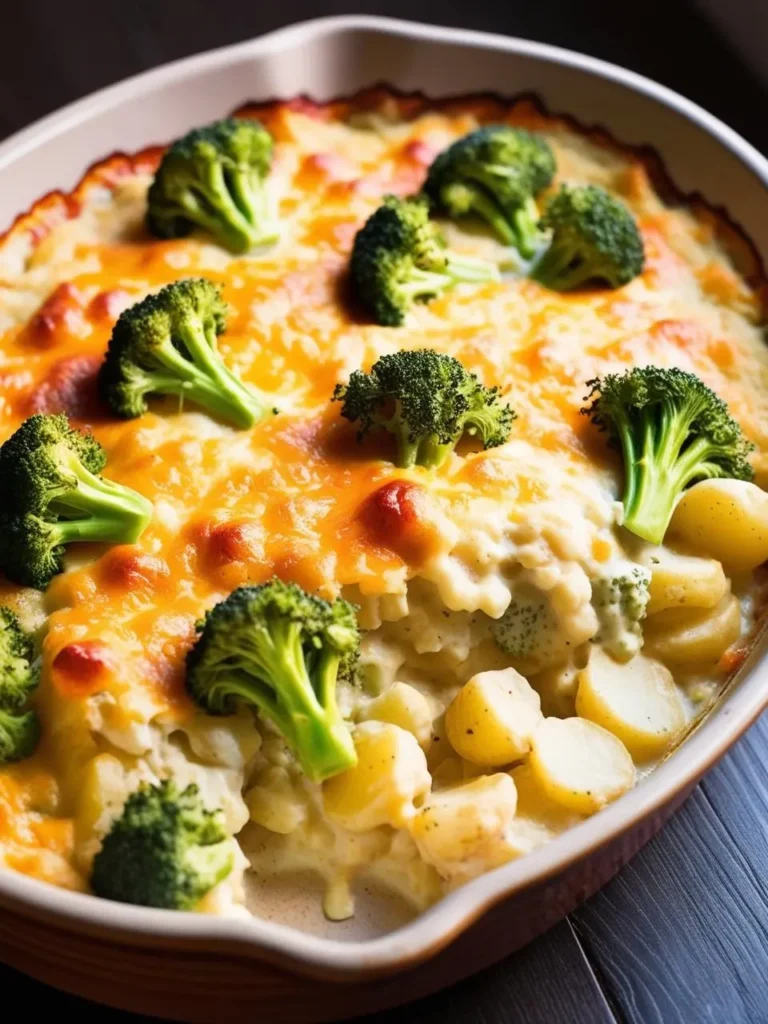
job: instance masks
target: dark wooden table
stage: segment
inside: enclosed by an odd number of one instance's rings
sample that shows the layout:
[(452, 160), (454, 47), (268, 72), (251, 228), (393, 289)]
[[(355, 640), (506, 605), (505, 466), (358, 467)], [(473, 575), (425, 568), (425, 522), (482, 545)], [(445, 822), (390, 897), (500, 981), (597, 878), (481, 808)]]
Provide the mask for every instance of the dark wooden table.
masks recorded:
[[(764, 717), (701, 785), (673, 821), (609, 886), (564, 922), (515, 957), (452, 989), (404, 1009), (368, 1019), (373, 1023), (508, 1024), (603, 1024), (615, 1021), (643, 1024), (768, 1024), (768, 717)], [(642, 8), (615, 0), (548, 0), (544, 3), (439, 0), (352, 1), (283, 0), (277, 5), (232, 0), (218, 5), (208, 0), (9, 0), (1, 8), (3, 51), (0, 79), (0, 138), (69, 101), (123, 77), (175, 58), (253, 36), (280, 25), (318, 15), (363, 11), (526, 36), (586, 51), (646, 73), (699, 101), (764, 150), (768, 150), (766, 97), (722, 40), (680, 0), (644, 0)], [(24, 1019), (47, 1013), (107, 1024), (138, 1024), (145, 1019), (109, 1011), (52, 991), (0, 966), (2, 1007), (24, 1006)], [(0, 1021), (20, 1012), (1, 1009)]]

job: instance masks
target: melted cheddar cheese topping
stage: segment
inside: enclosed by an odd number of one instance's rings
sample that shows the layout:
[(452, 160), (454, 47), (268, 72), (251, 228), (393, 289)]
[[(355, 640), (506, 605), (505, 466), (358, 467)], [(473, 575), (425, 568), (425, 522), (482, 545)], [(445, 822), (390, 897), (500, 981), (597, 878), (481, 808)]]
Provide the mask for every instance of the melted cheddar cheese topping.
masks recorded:
[[(92, 430), (108, 454), (107, 476), (140, 492), (155, 504), (153, 521), (135, 546), (70, 546), (66, 569), (43, 595), (0, 581), (0, 599), (42, 632), (43, 676), (37, 700), (45, 738), (34, 759), (0, 769), (0, 863), (59, 885), (85, 890), (91, 858), (110, 822), (138, 781), (170, 775), (199, 784), (207, 802), (221, 805), (255, 872), (313, 867), (329, 881), (328, 914), (341, 918), (349, 910), (345, 881), (367, 872), (421, 907), (469, 876), (520, 855), (582, 817), (585, 804), (561, 799), (545, 741), (517, 737), (542, 771), (491, 772), (460, 757), (445, 738), (444, 713), (463, 684), (480, 673), (523, 672), (548, 716), (569, 716), (596, 625), (589, 580), (618, 559), (644, 555), (616, 525), (621, 465), (580, 411), (589, 377), (649, 363), (694, 371), (725, 400), (755, 448), (758, 483), (768, 468), (768, 350), (762, 341), (762, 295), (746, 244), (706, 210), (662, 202), (646, 159), (527, 105), (468, 100), (437, 105), (380, 94), (319, 107), (303, 101), (250, 109), (275, 137), (275, 161), (269, 185), (279, 201), (282, 239), (267, 250), (235, 258), (201, 233), (175, 242), (151, 239), (144, 229), (146, 194), (160, 152), (110, 160), (91, 171), (73, 195), (47, 197), (0, 242), (0, 441), (33, 412), (66, 412), (75, 426)], [(638, 221), (647, 253), (644, 273), (625, 288), (560, 294), (511, 273), (497, 283), (463, 286), (413, 310), (402, 329), (379, 328), (358, 318), (347, 301), (345, 272), (354, 234), (387, 193), (417, 192), (430, 162), (451, 141), (487, 121), (504, 121), (542, 132), (557, 154), (557, 182), (601, 184), (628, 204)], [(363, 729), (357, 743), (409, 760), (371, 820), (356, 817), (354, 793), (323, 792), (302, 780), (280, 737), (244, 710), (232, 719), (211, 719), (194, 710), (183, 690), (184, 659), (200, 615), (242, 583), (264, 581), (275, 574), (329, 598), (342, 594), (361, 606), (363, 687), (341, 694), (350, 717), (384, 724)], [(249, 431), (236, 431), (176, 399), (155, 400), (141, 419), (117, 422), (99, 402), (94, 379), (119, 312), (163, 285), (188, 275), (219, 282), (232, 313), (219, 345), (224, 361), (279, 410)], [(336, 384), (386, 353), (423, 346), (454, 355), (490, 386), (498, 385), (518, 415), (508, 444), (486, 452), (462, 445), (436, 473), (395, 468), (388, 438), (371, 434), (362, 446), (330, 397)], [(558, 658), (513, 667), (491, 639), (491, 624), (509, 605), (512, 579), (520, 575), (546, 595), (556, 620)], [(743, 612), (737, 637), (727, 637), (730, 659), (690, 659), (673, 671), (687, 715), (715, 692), (753, 623), (755, 587), (750, 578), (731, 581)], [(450, 223), (444, 228), (451, 245), (468, 254), (500, 259), (503, 252), (489, 236)], [(240, 872), (206, 902), (206, 910), (228, 910), (241, 901)], [(415, 754), (394, 729), (411, 733)]]

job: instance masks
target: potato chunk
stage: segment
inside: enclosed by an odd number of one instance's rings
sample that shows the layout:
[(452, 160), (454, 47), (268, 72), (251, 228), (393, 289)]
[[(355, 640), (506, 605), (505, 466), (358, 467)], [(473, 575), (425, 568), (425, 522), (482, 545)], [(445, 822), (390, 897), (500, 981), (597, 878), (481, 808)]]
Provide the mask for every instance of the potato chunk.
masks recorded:
[(635, 781), (635, 769), (630, 754), (620, 740), (601, 726), (580, 717), (565, 719), (546, 718), (535, 732), (529, 763), (536, 778), (550, 799), (577, 813), (588, 815), (596, 812), (631, 788)]
[(728, 583), (721, 564), (716, 560), (679, 553), (666, 547), (651, 548), (646, 564), (651, 571), (650, 594), (647, 616), (670, 608), (711, 608), (718, 604), (728, 591)]
[(515, 784), (509, 775), (497, 773), (433, 794), (410, 822), (410, 830), (424, 860), (433, 865), (443, 877), (452, 881), (464, 881), (505, 862), (515, 855), (515, 850), (508, 845), (506, 837), (515, 815), (517, 798)]
[(729, 646), (737, 641), (741, 632), (741, 618), (739, 602), (733, 595), (727, 594), (713, 609), (670, 609), (652, 617), (646, 622), (644, 651), (665, 662), (675, 665), (715, 663)]
[(686, 718), (682, 700), (671, 673), (660, 663), (639, 654), (625, 664), (619, 664), (598, 648), (594, 648), (588, 666), (580, 672), (576, 704), (577, 714), (603, 727), (621, 740), (636, 761), (644, 761), (661, 756), (684, 727)]
[(352, 831), (364, 831), (384, 825), (401, 828), (415, 812), (414, 802), (424, 796), (432, 785), (424, 753), (412, 733), (395, 725), (377, 722), (367, 722), (357, 727), (354, 738), (358, 761), (355, 766), (325, 782), (323, 786), (323, 800), (326, 813), (333, 820)]
[(260, 777), (257, 784), (250, 789), (245, 797), (252, 821), (273, 832), (280, 834), (289, 834), (301, 826), (307, 818), (308, 810), (304, 799), (294, 786), (286, 769), (278, 766), (272, 766)]
[(526, 756), (530, 750), (533, 731), (542, 720), (539, 695), (516, 670), (509, 668), (504, 670), (483, 672), (473, 677), (463, 686), (446, 711), (445, 721), (447, 736), (454, 750), (469, 762), (486, 767), (500, 767)]
[(421, 746), (425, 747), (429, 744), (432, 733), (432, 715), (427, 698), (413, 686), (400, 682), (396, 682), (367, 706), (365, 719), (391, 723), (398, 726), (413, 734)]
[(703, 480), (685, 491), (676, 508), (670, 524), (670, 535), (683, 538), (697, 549), (721, 561), (732, 572), (752, 570), (768, 559), (768, 494), (751, 482), (731, 479)]
[(104, 835), (108, 830), (113, 818), (118, 814), (130, 789), (127, 772), (121, 761), (111, 754), (102, 753), (89, 762), (83, 774), (75, 820), (76, 855), (80, 867), (87, 871)]

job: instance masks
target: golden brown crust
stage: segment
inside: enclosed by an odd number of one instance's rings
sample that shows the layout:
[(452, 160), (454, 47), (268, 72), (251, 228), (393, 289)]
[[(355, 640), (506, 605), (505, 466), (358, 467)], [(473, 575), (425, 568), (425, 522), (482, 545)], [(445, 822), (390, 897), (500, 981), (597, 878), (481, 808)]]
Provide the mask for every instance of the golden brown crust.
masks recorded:
[(6, 243), (13, 237), (24, 234), (29, 235), (33, 246), (38, 245), (56, 225), (79, 215), (88, 192), (97, 187), (113, 189), (123, 178), (140, 173), (149, 173), (157, 167), (164, 149), (156, 146), (146, 148), (133, 155), (115, 153), (96, 162), (89, 167), (72, 191), (66, 194), (56, 189), (43, 196), (27, 211), (20, 213), (4, 234), (0, 234), (0, 246)]
[[(661, 154), (651, 145), (632, 145), (620, 141), (603, 126), (585, 124), (569, 114), (551, 112), (534, 93), (521, 94), (508, 100), (491, 93), (462, 95), (433, 99), (420, 92), (405, 93), (386, 85), (377, 85), (348, 96), (321, 103), (304, 94), (289, 100), (276, 99), (242, 104), (233, 112), (233, 116), (258, 117), (279, 136), (280, 111), (296, 111), (325, 121), (388, 108), (392, 115), (406, 120), (413, 119), (427, 111), (472, 114), (485, 123), (511, 117), (532, 130), (560, 128), (581, 134), (593, 143), (632, 160), (636, 166), (642, 167), (659, 195), (670, 205), (687, 205), (696, 218), (711, 230), (751, 288), (759, 292), (764, 315), (768, 308), (768, 287), (763, 262), (746, 229), (732, 219), (726, 207), (708, 202), (699, 192), (686, 193), (679, 189), (667, 171)], [(115, 153), (91, 165), (71, 193), (54, 191), (42, 197), (26, 212), (20, 214), (4, 235), (0, 235), (0, 246), (19, 233), (29, 234), (34, 245), (39, 244), (56, 224), (77, 216), (88, 193), (93, 187), (114, 188), (121, 179), (136, 173), (150, 173), (156, 168), (164, 149), (153, 145), (133, 155)]]

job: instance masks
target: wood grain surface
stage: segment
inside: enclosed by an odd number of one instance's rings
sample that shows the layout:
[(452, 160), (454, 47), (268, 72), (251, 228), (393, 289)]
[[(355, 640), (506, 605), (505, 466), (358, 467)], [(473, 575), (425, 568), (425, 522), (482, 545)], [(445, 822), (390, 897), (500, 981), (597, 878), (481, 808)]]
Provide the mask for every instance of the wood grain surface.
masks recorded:
[[(607, 1024), (624, 1021), (633, 1024), (768, 1024), (768, 717), (764, 717), (703, 783), (669, 825), (605, 889), (564, 922), (512, 958), (458, 986), (403, 1009), (366, 1018), (372, 1024)], [(768, 149), (765, 95), (717, 33), (681, 0), (644, 0), (642, 18), (617, 0), (548, 0), (547, 4), (475, 0), (469, 5), (450, 0), (360, 0), (356, 2), (284, 0), (279, 4), (204, 0), (11, 0), (2, 5), (3, 60), (0, 75), (0, 138), (93, 89), (169, 60), (253, 36), (275, 27), (311, 17), (361, 11), (524, 36), (579, 49), (643, 72), (701, 102), (764, 150)], [(0, 966), (2, 1007), (23, 1006), (25, 1017), (48, 1012), (106, 1024), (136, 1024), (148, 1020), (98, 1007), (61, 994)]]

